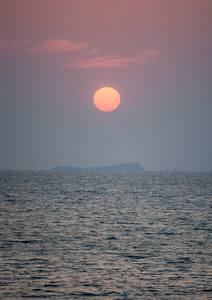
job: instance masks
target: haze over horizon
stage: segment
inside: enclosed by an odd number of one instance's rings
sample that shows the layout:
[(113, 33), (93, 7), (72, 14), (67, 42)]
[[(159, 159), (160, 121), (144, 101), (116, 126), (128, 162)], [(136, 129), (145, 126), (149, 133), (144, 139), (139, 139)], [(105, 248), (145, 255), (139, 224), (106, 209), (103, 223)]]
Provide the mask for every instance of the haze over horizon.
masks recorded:
[[(41, 170), (50, 169), (54, 166), (90, 167), (107, 166), (129, 162), (137, 162), (146, 170), (155, 170), (176, 169), (180, 171), (212, 171), (212, 138), (211, 134), (212, 120), (212, 0), (115, 0), (35, 0), (0, 0), (0, 86), (1, 90), (0, 103), (0, 169), (26, 169)], [(121, 103), (117, 109), (108, 113), (99, 111), (93, 104), (93, 96), (97, 89), (106, 86), (112, 87), (120, 93)]]

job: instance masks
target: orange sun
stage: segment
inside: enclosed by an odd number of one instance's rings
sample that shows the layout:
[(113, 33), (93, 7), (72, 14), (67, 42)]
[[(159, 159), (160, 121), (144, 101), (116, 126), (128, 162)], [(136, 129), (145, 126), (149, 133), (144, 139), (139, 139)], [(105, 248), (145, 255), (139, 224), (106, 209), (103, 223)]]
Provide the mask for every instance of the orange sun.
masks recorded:
[(114, 89), (110, 87), (105, 87), (98, 89), (95, 93), (93, 99), (93, 101), (96, 107), (100, 110), (105, 112), (109, 112), (114, 110), (119, 106), (120, 102), (120, 96), (118, 92)]

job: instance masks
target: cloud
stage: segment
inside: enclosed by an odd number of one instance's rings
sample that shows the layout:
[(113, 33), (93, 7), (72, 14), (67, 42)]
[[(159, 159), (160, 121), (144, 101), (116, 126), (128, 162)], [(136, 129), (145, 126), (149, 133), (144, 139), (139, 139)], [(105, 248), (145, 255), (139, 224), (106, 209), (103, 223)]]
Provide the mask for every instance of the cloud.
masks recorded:
[(95, 57), (87, 58), (83, 58), (75, 60), (69, 63), (63, 64), (61, 66), (69, 68), (85, 68), (112, 67), (117, 67), (119, 68), (124, 67), (128, 67), (134, 64), (141, 64), (150, 62), (154, 60), (159, 57), (160, 53), (159, 51), (155, 50), (149, 50), (151, 49), (147, 50), (142, 54), (138, 56), (132, 57), (122, 57), (118, 55), (112, 56)]
[(32, 43), (36, 40), (35, 38), (27, 39), (21, 41), (19, 40), (13, 41), (13, 42), (5, 40), (4, 38), (0, 36), (0, 49), (5, 50), (15, 49), (16, 50), (23, 49), (23, 47), (28, 45)]
[[(5, 40), (3, 37), (0, 37), (0, 50), (18, 50), (23, 52), (32, 53), (50, 54), (52, 55), (56, 54), (60, 54), (60, 59), (62, 58), (65, 63), (59, 64), (61, 67), (70, 68), (100, 68), (98, 67), (110, 68), (114, 67), (118, 68), (129, 67), (133, 65), (147, 63), (159, 58), (160, 52), (156, 50), (152, 50), (148, 49), (143, 53), (137, 56), (131, 57), (122, 56), (118, 55), (106, 56), (101, 56), (101, 52), (99, 49), (91, 47), (88, 43), (79, 43), (68, 40), (56, 39), (49, 39), (43, 42), (39, 42), (34, 38), (22, 40), (12, 41)], [(64, 56), (65, 52), (67, 54)]]
[(0, 37), (0, 49), (17, 50), (21, 50), (26, 52), (39, 53), (61, 53), (75, 51), (79, 50), (86, 49), (90, 46), (89, 45), (85, 43), (79, 43), (73, 42), (69, 40), (55, 39), (49, 39), (42, 43), (38, 43), (36, 39), (35, 38), (23, 40), (24, 41), (15, 41), (13, 42), (5, 40), (3, 37)]
[(52, 40), (48, 40), (43, 43), (31, 46), (26, 48), (25, 50), (30, 52), (43, 53), (59, 53), (75, 51), (85, 49), (89, 47), (87, 44), (83, 43), (76, 43), (69, 40), (54, 39)]

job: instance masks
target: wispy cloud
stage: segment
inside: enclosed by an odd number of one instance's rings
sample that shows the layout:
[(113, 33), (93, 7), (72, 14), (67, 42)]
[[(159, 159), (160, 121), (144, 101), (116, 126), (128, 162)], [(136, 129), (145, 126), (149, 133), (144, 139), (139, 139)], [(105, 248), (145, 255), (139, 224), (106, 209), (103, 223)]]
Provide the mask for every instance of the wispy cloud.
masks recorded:
[(79, 50), (86, 49), (91, 46), (85, 43), (79, 43), (73, 42), (69, 40), (55, 39), (50, 39), (40, 43), (34, 38), (21, 41), (15, 41), (13, 42), (5, 40), (3, 37), (0, 37), (0, 49), (21, 50), (26, 52), (41, 53), (61, 53), (75, 51)]
[(25, 50), (30, 52), (45, 53), (59, 53), (68, 52), (86, 49), (90, 46), (84, 43), (76, 43), (68, 40), (54, 39), (52, 40), (48, 40), (43, 43), (38, 44), (27, 47), (26, 48)]
[(23, 49), (24, 46), (27, 46), (31, 44), (36, 40), (35, 38), (27, 39), (21, 41), (19, 40), (13, 41), (9, 41), (5, 39), (1, 36), (0, 37), (0, 49), (3, 50), (16, 50)]
[[(79, 43), (68, 40), (56, 39), (49, 39), (43, 42), (39, 42), (34, 38), (22, 40), (12, 41), (5, 40), (3, 37), (0, 37), (0, 50), (18, 50), (23, 52), (32, 53), (50, 54), (52, 55), (57, 54), (61, 54), (62, 59), (67, 61), (59, 65), (62, 67), (69, 68), (111, 68), (113, 67), (118, 68), (129, 67), (138, 64), (142, 64), (150, 62), (158, 58), (160, 54), (160, 52), (156, 50), (152, 50), (148, 49), (143, 53), (137, 56), (131, 57), (117, 55), (105, 56), (101, 56), (101, 52), (99, 49), (91, 47), (88, 43)], [(64, 53), (68, 54), (64, 57), (63, 55)]]
[(155, 50), (146, 50), (144, 53), (138, 56), (132, 57), (123, 57), (118, 55), (112, 56), (93, 57), (77, 59), (78, 60), (73, 60), (69, 63), (62, 64), (63, 67), (72, 68), (85, 68), (112, 67), (118, 67), (118, 68), (131, 66), (135, 64), (141, 64), (150, 62), (156, 59), (160, 55), (159, 51)]

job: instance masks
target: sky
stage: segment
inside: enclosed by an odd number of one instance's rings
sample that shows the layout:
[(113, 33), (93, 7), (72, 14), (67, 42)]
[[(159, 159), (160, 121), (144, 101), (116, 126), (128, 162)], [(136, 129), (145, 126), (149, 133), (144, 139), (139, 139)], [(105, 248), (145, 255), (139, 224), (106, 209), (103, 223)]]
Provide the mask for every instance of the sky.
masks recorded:
[[(45, 0), (0, 0), (0, 169), (10, 169), (45, 170), (57, 166), (89, 167), (96, 166), (109, 166), (115, 164), (129, 162), (139, 162), (145, 170), (154, 171), (169, 169), (176, 169), (180, 171), (212, 171), (212, 0)], [(93, 102), (93, 95), (100, 87), (110, 86), (120, 92), (121, 102), (118, 108), (111, 112), (103, 112), (97, 109)]]

